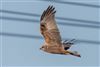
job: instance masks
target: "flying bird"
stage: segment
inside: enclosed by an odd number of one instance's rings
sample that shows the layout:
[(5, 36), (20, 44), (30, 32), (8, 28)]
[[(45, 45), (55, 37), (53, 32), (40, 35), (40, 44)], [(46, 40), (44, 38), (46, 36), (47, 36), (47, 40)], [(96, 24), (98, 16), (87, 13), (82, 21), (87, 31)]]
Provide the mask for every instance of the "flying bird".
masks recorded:
[(56, 11), (55, 12), (55, 7), (51, 6), (47, 6), (49, 7), (45, 10), (43, 12), (40, 19), (40, 31), (43, 36), (45, 40), (44, 43), (40, 48), (40, 50), (42, 50), (48, 53), (56, 54), (67, 55), (71, 55), (79, 57), (81, 57), (81, 56), (78, 52), (74, 51), (70, 51), (68, 50), (72, 45), (73, 43), (71, 42), (75, 40), (76, 39), (69, 40), (71, 41), (66, 40), (62, 42), (62, 41), (59, 30), (56, 23), (55, 19), (55, 15)]

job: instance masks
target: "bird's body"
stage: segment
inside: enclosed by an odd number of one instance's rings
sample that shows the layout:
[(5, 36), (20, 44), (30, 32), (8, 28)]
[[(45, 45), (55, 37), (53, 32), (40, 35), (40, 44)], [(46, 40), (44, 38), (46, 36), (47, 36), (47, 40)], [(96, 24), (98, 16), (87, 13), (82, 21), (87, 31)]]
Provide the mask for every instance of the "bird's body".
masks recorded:
[(73, 52), (67, 50), (71, 47), (71, 46), (70, 42), (63, 42), (62, 44), (62, 41), (59, 30), (56, 23), (55, 19), (55, 15), (56, 11), (53, 9), (56, 9), (52, 6), (49, 6), (43, 13), (40, 20), (40, 31), (43, 36), (45, 40), (44, 44), (43, 45), (40, 49), (46, 52), (54, 54), (61, 54), (65, 55), (68, 54), (80, 57), (80, 55)]

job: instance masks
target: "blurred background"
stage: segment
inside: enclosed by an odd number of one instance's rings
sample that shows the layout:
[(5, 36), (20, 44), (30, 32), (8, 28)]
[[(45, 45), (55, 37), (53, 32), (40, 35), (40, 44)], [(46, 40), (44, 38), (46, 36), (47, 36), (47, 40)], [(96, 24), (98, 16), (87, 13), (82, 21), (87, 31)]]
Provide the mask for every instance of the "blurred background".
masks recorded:
[[(26, 67), (33, 66), (76, 66), (80, 66), (78, 67), (85, 66), (99, 66), (99, 53), (100, 42), (99, 38), (100, 28), (100, 20), (99, 13), (100, 7), (99, 0), (0, 0), (1, 5), (0, 8), (0, 38), (0, 49), (1, 47), (0, 60), (1, 66), (7, 67), (8, 66), (28, 66)], [(42, 45), (44, 41), (44, 40), (41, 34), (40, 33), (40, 17), (42, 13), (49, 5), (53, 5), (56, 9), (56, 20), (63, 40), (69, 40), (75, 38), (76, 40), (75, 45), (72, 46), (70, 50), (74, 51), (78, 51), (81, 55), (83, 57), (79, 58), (74, 56), (68, 55), (58, 55), (46, 53), (42, 51), (39, 49)]]

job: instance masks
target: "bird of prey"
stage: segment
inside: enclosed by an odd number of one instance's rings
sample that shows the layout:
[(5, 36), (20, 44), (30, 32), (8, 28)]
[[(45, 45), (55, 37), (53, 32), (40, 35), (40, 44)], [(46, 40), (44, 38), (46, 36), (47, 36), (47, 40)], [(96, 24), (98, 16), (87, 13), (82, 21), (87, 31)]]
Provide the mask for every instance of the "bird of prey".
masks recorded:
[(56, 54), (67, 55), (71, 55), (79, 57), (81, 57), (79, 53), (75, 51), (70, 51), (68, 50), (71, 46), (73, 43), (70, 43), (75, 39), (73, 39), (70, 41), (65, 40), (63, 43), (62, 41), (59, 30), (56, 23), (55, 19), (55, 15), (56, 11), (55, 12), (55, 7), (51, 6), (47, 6), (49, 7), (45, 10), (43, 12), (40, 19), (40, 31), (43, 36), (45, 40), (45, 41), (41, 48), (39, 49), (42, 50), (48, 53)]

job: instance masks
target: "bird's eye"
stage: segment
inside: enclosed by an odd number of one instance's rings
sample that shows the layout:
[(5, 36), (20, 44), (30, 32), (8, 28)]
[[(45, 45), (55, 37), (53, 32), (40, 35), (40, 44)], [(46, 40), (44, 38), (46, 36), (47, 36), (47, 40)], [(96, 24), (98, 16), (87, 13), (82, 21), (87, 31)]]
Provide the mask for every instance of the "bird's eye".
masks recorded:
[(44, 46), (41, 47), (44, 48)]

